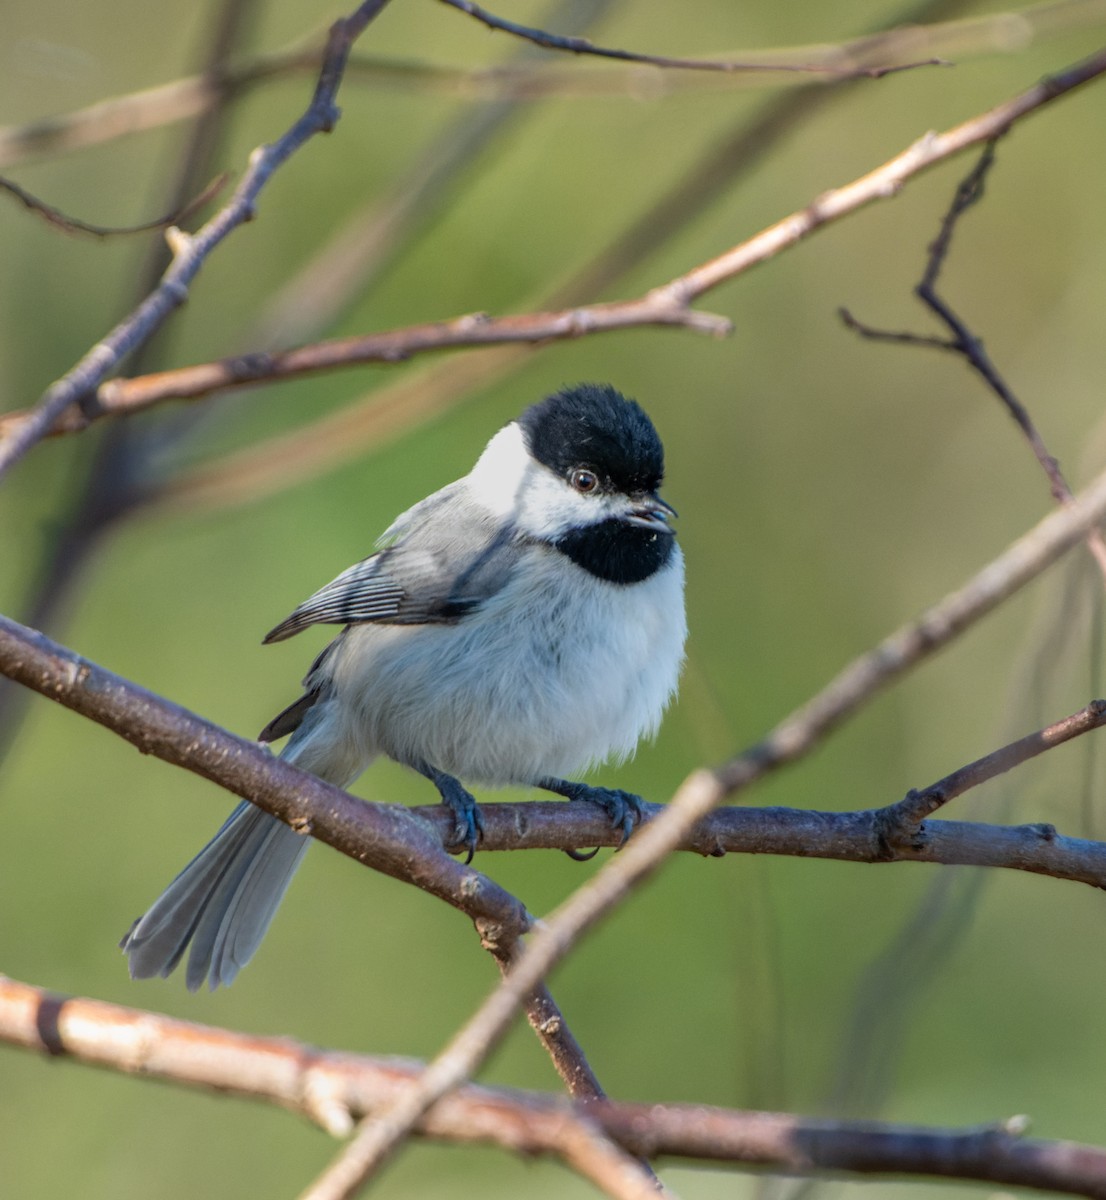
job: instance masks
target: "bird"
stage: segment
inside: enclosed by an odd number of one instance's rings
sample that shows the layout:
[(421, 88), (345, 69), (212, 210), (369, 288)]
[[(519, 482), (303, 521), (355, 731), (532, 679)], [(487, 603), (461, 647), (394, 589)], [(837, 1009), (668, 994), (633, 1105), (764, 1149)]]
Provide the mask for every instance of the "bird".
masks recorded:
[[(663, 444), (642, 406), (607, 383), (580, 383), (549, 394), (495, 433), (468, 474), (417, 503), (393, 521), (372, 554), (317, 591), (267, 634), (264, 643), (279, 642), (318, 624), (344, 627), (314, 661), (303, 683), (305, 693), (268, 723), (258, 739), (267, 743), (291, 735), (280, 756), (336, 786), (347, 787), (381, 754), (428, 778), (454, 817), (450, 848), (472, 855), (483, 833), (483, 817), (467, 785), (532, 787), (601, 807), (625, 841), (641, 818), (643, 801), (632, 793), (573, 781), (598, 764), (630, 758), (641, 739), (653, 737), (677, 688), (685, 651), (684, 559), (670, 522), (676, 511), (658, 494), (665, 473)], [(311, 840), (250, 803), (243, 801), (121, 941), (132, 978), (168, 977), (189, 949), (185, 981), (188, 990), (229, 985), (256, 951)]]

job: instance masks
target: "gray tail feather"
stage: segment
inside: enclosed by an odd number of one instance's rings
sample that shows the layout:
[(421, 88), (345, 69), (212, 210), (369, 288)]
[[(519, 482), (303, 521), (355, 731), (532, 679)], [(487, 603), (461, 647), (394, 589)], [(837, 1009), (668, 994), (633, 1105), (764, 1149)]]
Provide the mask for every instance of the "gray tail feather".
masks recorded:
[(246, 801), (238, 806), (208, 845), (186, 866), (120, 943), (127, 955), (132, 978), (166, 977), (176, 968), (191, 941), (185, 984), (193, 992), (207, 980), (211, 989), (230, 984), (257, 949), (311, 840)]

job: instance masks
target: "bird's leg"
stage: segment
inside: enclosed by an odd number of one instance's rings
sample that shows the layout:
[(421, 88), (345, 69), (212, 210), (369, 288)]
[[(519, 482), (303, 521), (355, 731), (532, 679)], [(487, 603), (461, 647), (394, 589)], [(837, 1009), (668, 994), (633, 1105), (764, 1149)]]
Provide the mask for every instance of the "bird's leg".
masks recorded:
[[(538, 787), (562, 796), (572, 801), (586, 801), (598, 805), (609, 817), (613, 827), (621, 831), (620, 847), (643, 817), (643, 802), (640, 796), (621, 790), (598, 787), (577, 782), (545, 777), (537, 782)], [(597, 851), (583, 856), (577, 851), (565, 851), (580, 862), (592, 857)]]
[(466, 865), (472, 861), (477, 843), (484, 835), (484, 820), (475, 799), (457, 779), (423, 762), (414, 764), (416, 770), (434, 784), (440, 794), (443, 804), (451, 810), (455, 819), (453, 836), (447, 848), (451, 850), (466, 849)]

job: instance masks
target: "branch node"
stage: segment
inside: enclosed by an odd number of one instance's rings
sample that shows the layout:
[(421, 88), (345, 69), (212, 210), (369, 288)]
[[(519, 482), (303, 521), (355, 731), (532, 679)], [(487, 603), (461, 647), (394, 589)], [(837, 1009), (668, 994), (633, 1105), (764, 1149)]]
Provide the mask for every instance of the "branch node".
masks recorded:
[(871, 862), (893, 862), (897, 856), (896, 849), (901, 837), (901, 826), (900, 821), (893, 807), (876, 810), (873, 814), (871, 822)]
[(233, 379), (239, 382), (246, 382), (270, 374), (274, 368), (274, 356), (265, 352), (251, 352), (222, 360), (222, 364)]
[(344, 1139), (352, 1133), (354, 1126), (353, 1116), (348, 1106), (343, 1100), (340, 1088), (328, 1075), (308, 1067), (301, 1100), (304, 1113), (335, 1138)]
[(456, 322), (457, 329), (464, 333), (471, 332), (488, 324), (492, 319), (489, 313), (484, 310), (462, 315)]
[(182, 258), (190, 252), (194, 244), (194, 239), (175, 225), (170, 225), (165, 229), (164, 236), (169, 249), (174, 258)]
[(566, 323), (572, 336), (584, 336), (596, 327), (596, 318), (591, 312), (584, 308), (575, 308), (568, 313)]
[(705, 312), (693, 309), (687, 309), (682, 316), (682, 323), (695, 330), (717, 338), (724, 338), (733, 332), (734, 324), (730, 319), (719, 314)]
[(174, 307), (179, 307), (187, 301), (189, 292), (186, 284), (180, 280), (165, 280), (162, 285), (163, 292)]

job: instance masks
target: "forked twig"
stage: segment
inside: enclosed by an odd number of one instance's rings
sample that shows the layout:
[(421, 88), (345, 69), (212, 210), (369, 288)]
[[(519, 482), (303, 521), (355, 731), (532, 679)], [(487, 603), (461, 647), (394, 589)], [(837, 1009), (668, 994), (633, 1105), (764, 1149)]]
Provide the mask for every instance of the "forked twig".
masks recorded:
[[(245, 355), (132, 379), (115, 379), (99, 387), (66, 385), (67, 401), (58, 404), (54, 386), (47, 394), (53, 419), (44, 423), (41, 408), (34, 410), (33, 429), (28, 434), (28, 414), (17, 413), (0, 420), (0, 460), (0, 474), (7, 459), (21, 455), (34, 440), (52, 430), (62, 432), (80, 429), (99, 416), (140, 410), (169, 399), (200, 397), (229, 389), (364, 362), (396, 363), (416, 354), (452, 347), (540, 342), (644, 325), (674, 325), (719, 335), (730, 328), (725, 318), (693, 309), (692, 304), (711, 290), (809, 237), (819, 229), (875, 201), (894, 196), (907, 180), (970, 146), (992, 140), (1022, 118), (1106, 72), (1106, 48), (999, 105), (943, 133), (928, 134), (878, 168), (844, 186), (821, 194), (812, 203), (719, 255), (634, 299), (571, 308), (563, 311), (492, 318), (479, 314), (354, 338), (338, 339), (276, 354)], [(57, 418), (79, 397), (82, 409), (68, 411), (59, 424)]]
[[(537, 929), (515, 968), (428, 1066), (420, 1081), (385, 1110), (363, 1121), (355, 1136), (302, 1200), (348, 1200), (391, 1156), (432, 1104), (473, 1075), (503, 1037), (522, 999), (562, 960), (577, 941), (655, 871), (701, 819), (728, 796), (745, 789), (769, 771), (806, 754), (868, 698), (1021, 586), (1059, 551), (1055, 533), (1064, 528), (1067, 547), (1106, 512), (1106, 472), (1076, 503), (1054, 512), (1004, 554), (1002, 569), (983, 571), (924, 615), (920, 621), (895, 635), (841, 673), (827, 687), (749, 751), (714, 772), (698, 770), (683, 783), (662, 814), (639, 831), (595, 877), (571, 896)], [(1069, 527), (1074, 514), (1082, 509), (1082, 523)]]
[[(629, 894), (724, 797), (747, 787), (771, 769), (805, 754), (869, 697), (987, 613), (1079, 540), (1088, 526), (1106, 515), (1106, 472), (1069, 506), (1053, 512), (964, 586), (854, 664), (755, 747), (716, 772), (699, 771), (689, 777), (669, 806), (635, 835), (620, 854), (548, 919), (490, 998), (410, 1090), (362, 1130), (334, 1171), (320, 1181), (320, 1195), (352, 1194), (366, 1174), (384, 1161), (433, 1103), (470, 1075), (503, 1035), (512, 1017), (582, 934)], [(0, 667), (7, 675), (115, 730), (143, 750), (189, 768), (256, 802), (293, 826), (446, 900), (471, 916), (485, 939), (511, 945), (530, 922), (520, 903), (482, 875), (446, 856), (432, 828), (404, 809), (363, 803), (282, 761), (50, 643), (46, 638), (0, 617)]]
[(303, 114), (278, 141), (253, 151), (248, 170), (228, 203), (194, 235), (187, 235), (173, 227), (167, 234), (174, 259), (156, 289), (126, 318), (84, 356), (78, 364), (46, 391), (39, 403), (0, 444), (0, 477), (10, 469), (53, 425), (62, 412), (74, 404), (83, 403), (131, 350), (149, 338), (186, 298), (191, 283), (214, 248), (235, 229), (253, 217), (258, 196), (275, 171), (312, 136), (331, 129), (340, 115), (335, 100), (351, 45), (389, 0), (365, 0), (353, 13), (332, 25), (324, 61), (311, 102)]
[[(1009, 387), (986, 350), (982, 341), (937, 291), (938, 281), (949, 254), (955, 230), (964, 214), (982, 198), (986, 179), (995, 161), (996, 136), (987, 142), (975, 166), (959, 184), (949, 207), (942, 219), (938, 235), (929, 247), (925, 271), (914, 292), (948, 329), (948, 337), (878, 329), (863, 323), (844, 307), (839, 310), (842, 319), (849, 328), (870, 340), (934, 348), (960, 355), (980, 376), (1001, 401), (1022, 432), (1049, 481), (1052, 497), (1060, 504), (1071, 503), (1073, 494), (1056, 459), (1049, 451), (1028, 410)], [(1087, 532), (1087, 544), (1106, 580), (1106, 540), (1097, 528)]]

